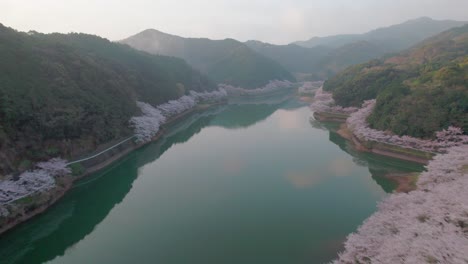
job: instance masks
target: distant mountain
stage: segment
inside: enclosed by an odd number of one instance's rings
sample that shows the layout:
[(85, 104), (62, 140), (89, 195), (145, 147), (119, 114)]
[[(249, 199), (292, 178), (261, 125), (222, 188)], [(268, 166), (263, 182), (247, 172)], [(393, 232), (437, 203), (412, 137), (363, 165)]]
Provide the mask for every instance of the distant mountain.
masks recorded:
[(347, 68), (348, 66), (365, 62), (380, 57), (388, 51), (381, 46), (367, 41), (356, 41), (334, 49), (327, 53), (317, 63), (313, 73), (314, 78), (322, 80), (326, 79)]
[(204, 38), (184, 38), (168, 34), (153, 29), (149, 29), (142, 32), (121, 41), (121, 42), (139, 50), (145, 51), (150, 53), (178, 57), (184, 59), (191, 65), (205, 73), (214, 80), (219, 83), (225, 83), (233, 85), (241, 86), (245, 88), (254, 88), (265, 85), (271, 80), (294, 80), (292, 74), (285, 69), (278, 63), (256, 52), (243, 43), (232, 39), (218, 40), (212, 40)]
[(382, 130), (389, 130), (400, 135), (409, 135), (419, 137), (433, 137), (434, 132), (451, 125), (460, 127), (468, 133), (468, 25), (448, 30), (426, 40), (410, 49), (393, 56), (371, 61), (363, 64), (352, 66), (325, 82), (324, 89), (333, 92), (333, 96), (337, 103), (344, 106), (358, 106), (365, 100), (377, 98), (377, 103), (373, 113), (368, 120), (372, 127)]
[(293, 44), (307, 48), (311, 48), (319, 46), (324, 46), (332, 48), (338, 48), (347, 44), (362, 40), (362, 35), (356, 34), (344, 34), (342, 35), (338, 35), (322, 37), (312, 37), (311, 39), (304, 41), (298, 41), (291, 43)]
[(387, 27), (379, 28), (363, 34), (358, 34), (340, 35), (325, 37), (315, 37), (305, 41), (300, 41), (293, 43), (308, 48), (319, 46), (327, 46), (337, 48), (354, 42), (365, 41), (382, 46), (387, 52), (393, 52), (408, 48), (413, 45), (429, 37), (454, 27), (458, 27), (468, 23), (467, 21), (440, 20), (436, 20), (426, 17), (422, 17), (417, 19), (407, 21), (403, 23)]
[(325, 57), (328, 54), (334, 49), (326, 46), (318, 46), (311, 48), (302, 47), (295, 44), (283, 45), (275, 45), (253, 40), (251, 40), (244, 43), (248, 46), (259, 53), (280, 63), (289, 71), (297, 73), (309, 73), (317, 70), (320, 63)]
[(259, 53), (280, 63), (288, 70), (294, 73), (302, 79), (319, 80), (327, 79), (342, 70), (351, 65), (368, 61), (368, 60), (378, 58), (387, 53), (397, 52), (408, 48), (426, 38), (430, 37), (450, 28), (463, 25), (467, 22), (452, 21), (448, 20), (444, 21), (438, 21), (427, 18), (421, 18), (384, 28), (377, 29), (364, 34), (355, 34), (341, 35), (326, 37), (315, 37), (307, 41), (297, 42), (287, 45), (276, 45), (255, 41), (248, 41), (245, 44)]
[(99, 145), (132, 134), (128, 122), (131, 117), (139, 114), (136, 104), (136, 100), (157, 104), (180, 97), (191, 90), (199, 91), (216, 89), (216, 85), (181, 59), (170, 57), (153, 55), (95, 36), (83, 34), (47, 34), (18, 32), (0, 24), (0, 160), (0, 176), (18, 169), (28, 169), (35, 161), (47, 159), (54, 156), (61, 156), (65, 158), (82, 154), (95, 149)]

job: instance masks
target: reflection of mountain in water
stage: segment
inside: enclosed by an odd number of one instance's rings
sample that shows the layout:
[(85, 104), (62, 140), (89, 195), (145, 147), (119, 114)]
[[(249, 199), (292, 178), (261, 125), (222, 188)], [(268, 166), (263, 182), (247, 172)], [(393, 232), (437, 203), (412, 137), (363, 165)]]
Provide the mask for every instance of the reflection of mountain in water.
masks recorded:
[[(199, 133), (206, 126), (221, 126), (227, 128), (247, 127), (267, 118), (279, 108), (288, 109), (293, 109), (303, 106), (286, 97), (279, 97), (257, 100), (249, 100), (248, 104), (222, 106), (198, 113), (193, 114), (174, 124), (168, 128), (163, 138), (130, 154), (113, 167), (119, 166), (118, 170), (110, 168), (80, 182), (56, 205), (51, 208), (44, 214), (2, 236), (0, 240), (0, 263), (42, 263), (64, 254), (65, 250), (78, 242), (91, 232), (108, 215), (111, 210), (125, 198), (138, 174), (138, 168), (157, 159), (175, 144), (186, 142), (193, 136)], [(112, 169), (112, 174), (106, 173)]]
[(307, 104), (296, 100), (291, 100), (291, 94), (286, 94), (288, 95), (256, 99), (251, 99), (247, 102), (239, 103), (230, 102), (230, 106), (220, 113), (211, 121), (210, 125), (219, 126), (230, 129), (241, 128), (245, 128), (267, 119), (272, 114), (279, 109), (296, 109), (304, 106)]
[[(179, 123), (173, 128), (168, 129), (168, 133), (160, 140), (130, 154), (123, 160), (113, 166), (119, 166), (118, 170), (110, 168), (78, 183), (73, 190), (69, 193), (56, 205), (48, 210), (48, 212), (4, 235), (0, 241), (0, 263), (42, 263), (64, 254), (65, 250), (85, 237), (105, 218), (115, 205), (119, 204), (130, 190), (133, 182), (137, 177), (137, 170), (144, 165), (157, 159), (174, 144), (186, 141), (194, 135), (200, 132), (202, 128), (208, 125), (211, 118), (208, 114), (217, 112), (209, 111), (199, 114), (195, 114), (196, 118), (190, 117)], [(105, 173), (112, 169), (112, 174)]]
[(344, 151), (351, 155), (354, 163), (360, 166), (368, 167), (373, 179), (387, 192), (392, 192), (396, 187), (396, 183), (390, 180), (385, 176), (391, 173), (414, 172), (419, 172), (423, 170), (423, 165), (407, 161), (405, 161), (389, 157), (382, 156), (366, 152), (361, 152), (354, 149), (350, 144), (351, 143), (340, 136), (340, 135), (335, 132), (336, 125), (328, 124), (323, 125), (330, 131), (329, 136), (329, 140), (339, 146)]

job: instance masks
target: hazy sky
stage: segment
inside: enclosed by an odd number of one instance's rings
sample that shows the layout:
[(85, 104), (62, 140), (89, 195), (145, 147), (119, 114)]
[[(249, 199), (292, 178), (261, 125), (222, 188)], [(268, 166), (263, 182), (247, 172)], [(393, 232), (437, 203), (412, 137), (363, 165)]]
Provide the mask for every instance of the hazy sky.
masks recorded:
[(254, 39), (280, 44), (307, 39), (313, 36), (323, 36), (344, 33), (361, 33), (379, 27), (399, 23), (409, 19), (425, 16), (440, 19), (468, 20), (468, 0), (286, 0), (197, 0), (74, 0), (0, 0), (0, 23), (22, 31), (35, 30), (41, 32), (82, 32), (99, 35), (114, 40), (122, 39), (145, 29), (151, 28), (186, 37), (206, 37), (215, 39), (234, 38), (242, 41)]

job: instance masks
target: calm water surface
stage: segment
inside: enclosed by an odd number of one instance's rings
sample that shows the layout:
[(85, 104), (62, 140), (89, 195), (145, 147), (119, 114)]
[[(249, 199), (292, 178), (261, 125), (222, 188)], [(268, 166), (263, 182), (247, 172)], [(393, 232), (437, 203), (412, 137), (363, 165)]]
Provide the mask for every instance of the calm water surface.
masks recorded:
[(133, 153), (110, 168), (82, 181), (55, 206), (43, 214), (0, 238), (0, 263), (157, 263), (168, 264), (193, 263), (197, 264), (222, 263), (324, 263), (336, 257), (346, 236), (355, 230), (376, 208), (376, 203), (395, 187), (381, 176), (389, 172), (422, 170), (419, 165), (352, 151), (344, 140), (333, 132), (333, 125), (324, 127), (310, 120), (312, 114), (308, 108), (296, 100), (281, 97), (225, 106), (192, 116), (172, 128), (165, 138)]

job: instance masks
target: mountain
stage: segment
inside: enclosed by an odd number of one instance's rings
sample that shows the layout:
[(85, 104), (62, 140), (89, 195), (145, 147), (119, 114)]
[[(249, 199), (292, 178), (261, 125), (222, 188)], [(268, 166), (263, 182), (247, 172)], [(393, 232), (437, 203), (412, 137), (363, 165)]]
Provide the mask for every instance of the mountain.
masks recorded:
[(368, 120), (371, 126), (380, 130), (389, 130), (399, 135), (408, 135), (429, 138), (433, 136), (434, 132), (452, 125), (463, 128), (464, 132), (468, 132), (468, 24), (441, 33), (424, 41), (417, 45), (394, 56), (389, 56), (362, 64), (352, 66), (325, 82), (324, 89), (333, 92), (333, 97), (337, 103), (343, 106), (358, 106), (365, 100), (377, 98), (376, 106), (373, 113)]
[(149, 29), (135, 35), (121, 41), (121, 42), (139, 50), (145, 51), (150, 53), (177, 57), (183, 59), (196, 68), (205, 73), (216, 82), (229, 84), (239, 86), (246, 88), (254, 88), (265, 85), (271, 80), (294, 80), (292, 74), (285, 69), (279, 63), (256, 52), (243, 43), (232, 39), (218, 40), (212, 40), (204, 38), (184, 38), (168, 34), (153, 29)]
[(347, 44), (341, 47), (336, 48), (325, 46), (317, 46), (310, 48), (301, 47), (295, 44), (283, 45), (275, 45), (252, 40), (244, 43), (255, 51), (280, 63), (288, 70), (294, 73), (298, 76), (307, 76), (302, 78), (306, 80), (322, 80), (327, 78), (351, 65), (364, 62), (380, 56), (386, 52), (386, 50), (375, 44), (365, 41), (360, 41)]
[(466, 22), (452, 21), (448, 20), (444, 21), (438, 21), (427, 18), (421, 18), (384, 28), (377, 29), (364, 34), (356, 34), (340, 35), (320, 38), (316, 36), (308, 41), (297, 42), (287, 45), (276, 45), (265, 43), (258, 41), (247, 41), (245, 44), (257, 52), (281, 64), (289, 71), (295, 73), (296, 77), (302, 80), (324, 80), (352, 65), (365, 62), (371, 59), (378, 58), (388, 53), (397, 52), (405, 49), (427, 38), (450, 28), (463, 25)]
[(353, 42), (332, 50), (323, 56), (320, 61), (318, 61), (314, 71), (314, 75), (315, 79), (324, 80), (347, 68), (348, 66), (368, 61), (372, 59), (377, 58), (381, 56), (387, 52), (387, 50), (381, 46), (375, 44), (368, 41), (356, 41), (358, 42)]
[(332, 48), (325, 46), (318, 46), (311, 48), (302, 47), (295, 44), (283, 45), (276, 45), (253, 40), (251, 40), (244, 43), (249, 47), (259, 53), (280, 63), (288, 70), (295, 73), (309, 73), (318, 69), (319, 62), (324, 59), (327, 54), (333, 50)]
[(403, 23), (387, 27), (379, 28), (363, 34), (358, 34), (340, 35), (325, 37), (314, 37), (306, 41), (300, 41), (293, 43), (308, 48), (319, 46), (327, 46), (337, 48), (354, 42), (365, 41), (382, 46), (388, 52), (393, 52), (402, 50), (408, 48), (429, 37), (437, 34), (454, 27), (458, 27), (468, 23), (467, 21), (439, 20), (434, 20), (428, 17), (421, 17), (421, 18), (410, 20)]
[(133, 133), (128, 127), (128, 122), (131, 117), (140, 113), (136, 106), (136, 100), (157, 104), (179, 97), (190, 90), (216, 90), (216, 85), (203, 75), (193, 69), (183, 60), (170, 57), (151, 55), (99, 37), (83, 34), (42, 34), (35, 32), (24, 33), (15, 31), (0, 24), (0, 160), (0, 175), (19, 169), (26, 169), (35, 161), (47, 159), (54, 156), (71, 157), (92, 151), (99, 145)]
[(342, 35), (338, 35), (322, 37), (312, 37), (311, 39), (304, 41), (298, 41), (291, 43), (293, 44), (307, 48), (311, 48), (319, 46), (324, 46), (332, 48), (338, 48), (347, 44), (349, 44), (358, 41), (363, 40), (361, 35), (357, 34), (344, 34)]

